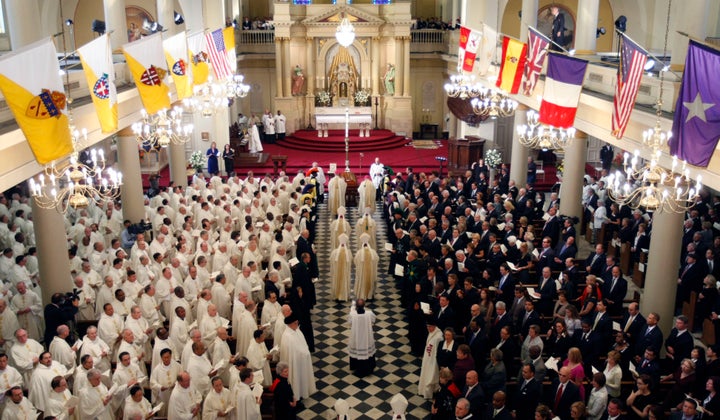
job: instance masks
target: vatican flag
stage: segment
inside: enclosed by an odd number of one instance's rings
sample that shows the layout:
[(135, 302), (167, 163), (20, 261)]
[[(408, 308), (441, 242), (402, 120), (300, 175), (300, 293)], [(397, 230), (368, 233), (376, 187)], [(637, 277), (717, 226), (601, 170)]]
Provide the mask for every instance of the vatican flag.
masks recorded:
[(177, 97), (181, 100), (193, 96), (192, 81), (192, 74), (188, 60), (188, 53), (187, 40), (185, 32), (181, 32), (163, 41), (163, 45), (165, 52), (166, 61), (176, 88)]
[(236, 53), (235, 32), (235, 28), (232, 26), (227, 26), (223, 31), (223, 36), (226, 50), (226, 54), (232, 71), (235, 73), (237, 72), (237, 57)]
[(106, 34), (82, 46), (78, 51), (93, 102), (103, 133), (110, 133), (116, 131), (118, 127), (118, 109), (113, 62), (109, 36)]
[(154, 114), (163, 109), (168, 109), (171, 105), (168, 86), (163, 81), (167, 73), (163, 51), (161, 33), (158, 33), (124, 45), (123, 49), (129, 68), (139, 92), (144, 107), (148, 114)]
[(193, 85), (196, 86), (202, 85), (206, 83), (210, 73), (210, 69), (208, 64), (209, 58), (206, 52), (205, 36), (203, 32), (197, 32), (187, 36), (187, 41), (189, 52), (189, 56), (193, 78)]
[(42, 165), (70, 154), (73, 150), (66, 105), (66, 99), (55, 47), (50, 37), (2, 56), (0, 60), (0, 89), (20, 128), (25, 136), (38, 163)]

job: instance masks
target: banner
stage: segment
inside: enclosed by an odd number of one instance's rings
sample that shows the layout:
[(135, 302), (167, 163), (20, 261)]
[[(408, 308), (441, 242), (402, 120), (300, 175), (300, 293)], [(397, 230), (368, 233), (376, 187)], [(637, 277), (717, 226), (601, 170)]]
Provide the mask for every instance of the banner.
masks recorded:
[(518, 93), (522, 79), (523, 72), (527, 55), (527, 45), (517, 40), (505, 36), (503, 40), (502, 57), (499, 74), (496, 82), (496, 86), (513, 94)]
[(547, 74), (545, 82), (543, 98), (539, 112), (539, 122), (559, 128), (569, 128), (573, 126), (588, 62), (584, 60), (556, 53), (550, 53), (548, 57)]
[(196, 32), (187, 36), (187, 40), (192, 78), (192, 82), (195, 87), (206, 83), (209, 76), (210, 70), (208, 62), (209, 60), (206, 50), (204, 33), (200, 32)]
[(117, 94), (109, 35), (105, 34), (79, 48), (78, 52), (85, 75), (90, 93), (100, 124), (102, 133), (110, 133), (118, 130), (118, 113)]
[(4, 55), (0, 59), (0, 89), (20, 128), (25, 136), (38, 163), (44, 165), (71, 153), (73, 148), (66, 105), (66, 99), (55, 47), (51, 38), (38, 42)]
[(148, 114), (154, 114), (163, 109), (169, 109), (171, 105), (169, 95), (169, 88), (163, 81), (167, 74), (165, 57), (163, 52), (161, 32), (124, 45), (123, 50), (130, 70), (141, 98), (144, 107)]
[(223, 37), (225, 45), (227, 58), (230, 65), (231, 70), (234, 74), (237, 70), (237, 59), (235, 37), (235, 28), (232, 26), (227, 26), (223, 31)]
[(482, 36), (480, 32), (467, 27), (461, 26), (460, 31), (459, 49), (458, 53), (459, 67), (461, 67), (463, 71), (472, 72), (474, 65), (477, 53), (481, 43)]
[(483, 24), (483, 31), (481, 39), (481, 47), (478, 68), (480, 75), (486, 75), (495, 55), (497, 47), (497, 32), (492, 28), (485, 24)]
[(639, 46), (630, 40), (621, 33), (620, 38), (621, 45), (620, 64), (618, 68), (616, 89), (613, 104), (612, 127), (612, 134), (618, 139), (622, 138), (634, 106), (647, 59), (647, 52)]
[(524, 78), (523, 91), (524, 95), (528, 96), (532, 95), (547, 55), (550, 40), (545, 36), (532, 27), (529, 27), (528, 36), (528, 56), (524, 71)]
[(172, 78), (176, 88), (177, 95), (180, 100), (188, 98), (193, 95), (192, 77), (191, 67), (188, 61), (188, 51), (187, 40), (185, 32), (181, 32), (163, 41), (163, 45), (166, 61)]
[(213, 68), (213, 71), (217, 80), (222, 81), (233, 76), (233, 73), (227, 57), (223, 33), (222, 29), (219, 29), (205, 34), (206, 43), (207, 47), (206, 51)]

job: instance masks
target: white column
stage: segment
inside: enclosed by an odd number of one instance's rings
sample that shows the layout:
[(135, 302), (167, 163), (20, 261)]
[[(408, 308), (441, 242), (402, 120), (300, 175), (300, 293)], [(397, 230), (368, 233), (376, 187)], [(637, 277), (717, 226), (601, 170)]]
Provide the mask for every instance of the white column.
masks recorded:
[(126, 128), (118, 132), (118, 165), (123, 175), (123, 184), (121, 188), (121, 192), (123, 215), (124, 219), (130, 220), (133, 224), (145, 219), (145, 214), (141, 172), (137, 142), (131, 129)]
[(404, 73), (404, 60), (402, 54), (402, 42), (400, 37), (396, 37), (394, 40), (395, 56), (395, 91), (393, 96), (402, 96), (402, 86), (400, 82), (402, 81), (401, 77), (403, 77)]
[(275, 38), (275, 60), (276, 64), (275, 68), (276, 82), (276, 97), (283, 97), (283, 82), (282, 49), (282, 38)]
[(126, 17), (125, 8), (125, 0), (104, 0), (104, 15), (106, 26), (106, 31), (109, 35), (112, 49), (115, 50), (121, 48), (123, 44), (128, 42)]
[(175, 24), (174, 19), (174, 0), (157, 0), (157, 20), (160, 25), (162, 25), (167, 32), (164, 37), (166, 38), (174, 35), (178, 33), (178, 25)]
[(528, 26), (537, 27), (538, 0), (523, 0), (521, 12), (522, 14), (520, 30), (520, 40), (527, 43), (528, 30)]
[(43, 38), (43, 32), (30, 22), (35, 22), (39, 19), (40, 13), (40, 9), (37, 0), (5, 0), (5, 8), (10, 36), (10, 44), (13, 51), (30, 44)]
[(316, 60), (315, 53), (314, 45), (314, 41), (312, 37), (306, 37), (306, 66), (305, 75), (306, 95), (314, 95), (315, 89), (315, 67), (314, 65)]
[(583, 180), (585, 173), (585, 163), (587, 156), (587, 134), (583, 132), (577, 131), (575, 140), (570, 140), (569, 144), (565, 149), (565, 155), (564, 159), (565, 165), (561, 190), (561, 196), (560, 211), (562, 215), (582, 217), (582, 205), (581, 201), (582, 197)]
[(380, 95), (379, 86), (380, 72), (379, 70), (381, 65), (380, 60), (380, 37), (373, 37), (371, 46), (372, 66), (372, 95), (376, 96)]
[[(527, 161), (530, 151), (529, 149), (521, 144), (519, 140), (519, 136), (516, 129), (514, 130), (511, 151), (510, 179), (515, 181), (516, 185), (520, 187), (524, 186), (527, 181)], [(527, 115), (528, 107), (520, 104), (514, 116), (514, 126), (522, 125), (527, 123)]]
[[(676, 31), (684, 32), (696, 39), (704, 40), (708, 34), (708, 23), (710, 4), (709, 0), (695, 0), (691, 1), (677, 1), (673, 2), (670, 21), (669, 44), (669, 53), (671, 53), (671, 70), (683, 71), (687, 54), (688, 42), (688, 37), (680, 34)], [(665, 20), (663, 20), (663, 26), (658, 28), (657, 33), (664, 35), (664, 28)], [(662, 43), (658, 48), (662, 49)], [(664, 12), (662, 16), (667, 16)]]
[(578, 10), (577, 21), (575, 27), (575, 42), (574, 47), (577, 54), (584, 54), (588, 55), (596, 53), (596, 34), (598, 23), (599, 0), (584, 0), (578, 2)]
[(283, 97), (292, 97), (291, 90), (292, 85), (291, 75), (290, 48), (290, 38), (283, 38), (283, 46), (282, 75), (281, 75), (283, 82)]
[(186, 161), (185, 148), (184, 144), (179, 144), (171, 143), (168, 149), (170, 164), (170, 176), (175, 186), (187, 187), (188, 183), (187, 181), (188, 177), (187, 176)]
[(403, 80), (403, 97), (411, 96), (410, 85), (410, 41), (409, 37), (404, 37), (403, 42), (403, 74), (402, 72)]
[(44, 209), (36, 205), (32, 199), (32, 208), (33, 224), (37, 241), (37, 251), (40, 279), (40, 285), (42, 292), (43, 304), (49, 303), (53, 293), (65, 293), (72, 290), (73, 286), (67, 250), (67, 239), (64, 219), (65, 215), (54, 209)]

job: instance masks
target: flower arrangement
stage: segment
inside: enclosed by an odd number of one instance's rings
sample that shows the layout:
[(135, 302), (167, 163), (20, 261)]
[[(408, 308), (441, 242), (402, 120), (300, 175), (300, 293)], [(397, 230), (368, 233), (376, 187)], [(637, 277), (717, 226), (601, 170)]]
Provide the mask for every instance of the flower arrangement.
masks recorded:
[(194, 151), (190, 156), (188, 160), (189, 165), (197, 171), (202, 171), (203, 167), (204, 167), (206, 162), (206, 158), (204, 154), (200, 151)]
[(319, 105), (324, 106), (329, 106), (331, 102), (331, 96), (329, 92), (325, 90), (319, 90), (316, 96), (316, 100)]
[(564, 171), (564, 162), (565, 164), (564, 158), (563, 160), (556, 164), (556, 170), (559, 175), (563, 175), (562, 174)]
[(365, 105), (369, 102), (370, 98), (370, 91), (366, 89), (362, 89), (362, 90), (357, 91), (354, 96), (354, 97), (356, 104), (361, 105)]
[(501, 165), (502, 161), (502, 156), (500, 152), (496, 149), (488, 149), (485, 154), (485, 161), (489, 167), (493, 168), (497, 168)]

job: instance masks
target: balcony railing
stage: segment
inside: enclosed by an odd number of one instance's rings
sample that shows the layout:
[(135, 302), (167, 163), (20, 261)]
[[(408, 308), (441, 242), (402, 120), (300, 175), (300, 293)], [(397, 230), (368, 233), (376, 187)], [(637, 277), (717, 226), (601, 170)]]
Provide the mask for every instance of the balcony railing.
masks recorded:
[(411, 53), (447, 53), (449, 42), (451, 35), (454, 31), (438, 30), (432, 29), (411, 30)]
[(275, 39), (274, 30), (243, 30), (238, 32), (237, 33), (237, 52), (239, 55), (244, 54), (275, 54)]

